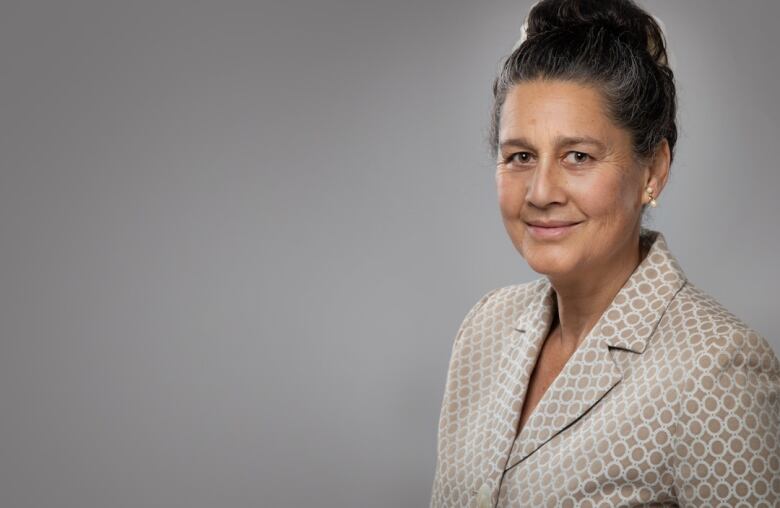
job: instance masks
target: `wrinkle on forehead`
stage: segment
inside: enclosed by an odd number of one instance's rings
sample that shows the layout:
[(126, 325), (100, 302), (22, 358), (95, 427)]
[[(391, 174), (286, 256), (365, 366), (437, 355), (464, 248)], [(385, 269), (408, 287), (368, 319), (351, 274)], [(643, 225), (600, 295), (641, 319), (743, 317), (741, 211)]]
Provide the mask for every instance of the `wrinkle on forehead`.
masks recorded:
[(559, 137), (594, 137), (601, 140), (607, 145), (631, 143), (630, 133), (615, 124), (610, 117), (603, 97), (598, 89), (570, 81), (556, 80), (536, 80), (520, 83), (511, 88), (502, 107), (501, 122), (499, 130), (499, 142), (514, 137), (522, 137), (529, 139), (547, 140)]

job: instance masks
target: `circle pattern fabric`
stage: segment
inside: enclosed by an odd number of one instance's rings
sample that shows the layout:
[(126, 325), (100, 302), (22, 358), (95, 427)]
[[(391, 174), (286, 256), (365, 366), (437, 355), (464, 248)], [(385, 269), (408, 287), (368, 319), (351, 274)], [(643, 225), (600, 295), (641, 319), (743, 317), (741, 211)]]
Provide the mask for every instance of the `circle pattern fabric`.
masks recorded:
[(457, 332), (450, 361), (438, 428), (437, 461), (430, 507), (485, 507), (707, 506), (780, 507), (780, 361), (766, 340), (687, 279), (660, 232), (643, 229), (641, 239), (651, 245), (648, 253), (538, 403), (519, 435), (516, 431), (527, 384), (555, 313), (555, 293), (547, 278), (491, 290), (470, 309)]

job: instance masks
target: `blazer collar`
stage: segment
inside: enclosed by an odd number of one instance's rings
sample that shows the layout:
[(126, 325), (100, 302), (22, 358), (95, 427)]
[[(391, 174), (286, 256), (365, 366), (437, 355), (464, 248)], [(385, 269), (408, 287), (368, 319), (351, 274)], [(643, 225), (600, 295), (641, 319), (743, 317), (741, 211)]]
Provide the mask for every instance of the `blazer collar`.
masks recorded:
[[(635, 270), (615, 297), (585, 340), (592, 340), (596, 338), (607, 345), (640, 353), (644, 351), (648, 340), (674, 294), (683, 286), (687, 279), (677, 260), (671, 252), (662, 233), (658, 231), (642, 228), (640, 234), (640, 242), (650, 246), (648, 253)], [(545, 331), (549, 330), (555, 307), (555, 291), (547, 278), (538, 279), (538, 297), (517, 319), (514, 328), (521, 332), (539, 328), (539, 318), (546, 317)]]
[[(626, 282), (543, 396), (513, 444), (505, 468), (513, 467), (577, 420), (602, 398), (624, 376), (621, 367), (612, 357), (611, 348), (619, 348), (637, 353), (645, 351), (649, 339), (673, 297), (685, 285), (686, 277), (679, 264), (668, 248), (665, 238), (660, 232), (642, 228), (640, 232), (640, 241), (650, 245), (648, 253)], [(515, 391), (524, 402), (527, 386), (539, 352), (554, 318), (556, 293), (547, 278), (536, 280), (536, 297), (515, 322), (514, 329), (518, 334), (516, 348), (511, 348), (515, 355), (520, 351), (515, 370)], [(514, 414), (512, 423), (516, 428), (520, 414)]]

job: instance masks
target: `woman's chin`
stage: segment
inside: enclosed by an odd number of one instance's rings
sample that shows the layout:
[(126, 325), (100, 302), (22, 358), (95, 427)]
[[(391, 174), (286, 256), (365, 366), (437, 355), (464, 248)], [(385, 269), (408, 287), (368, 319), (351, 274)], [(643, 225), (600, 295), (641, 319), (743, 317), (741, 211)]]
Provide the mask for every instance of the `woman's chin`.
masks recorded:
[(569, 260), (554, 256), (537, 255), (528, 255), (524, 256), (529, 266), (534, 272), (551, 277), (564, 277), (570, 274), (574, 271), (574, 264)]
[(547, 276), (548, 278), (555, 279), (562, 279), (567, 277), (573, 271), (564, 269), (543, 267), (544, 268), (536, 268), (532, 266), (532, 270), (541, 275)]

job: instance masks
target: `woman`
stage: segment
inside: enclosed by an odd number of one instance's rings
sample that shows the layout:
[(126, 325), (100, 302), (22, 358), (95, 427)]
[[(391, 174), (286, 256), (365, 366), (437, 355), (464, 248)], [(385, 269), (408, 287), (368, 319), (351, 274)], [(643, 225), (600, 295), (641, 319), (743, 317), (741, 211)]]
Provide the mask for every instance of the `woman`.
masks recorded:
[(646, 206), (655, 206), (666, 184), (677, 136), (674, 76), (667, 64), (664, 36), (653, 18), (630, 0), (543, 0), (531, 10), (525, 26), (526, 37), (508, 58), (494, 85), (493, 147), (497, 162), (496, 180), (501, 216), (513, 244), (533, 270), (545, 276), (535, 281), (491, 290), (468, 312), (455, 338), (440, 419), (432, 507), (555, 506), (780, 506), (780, 361), (764, 338), (687, 280), (661, 233), (640, 226)]

